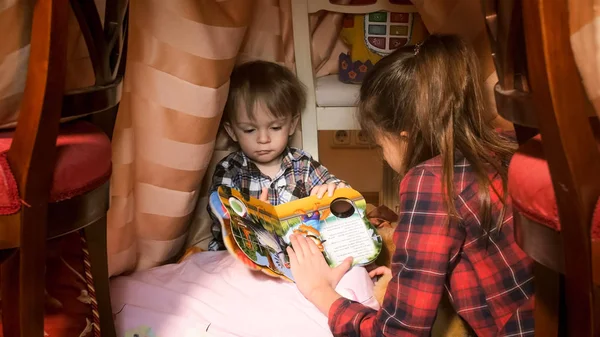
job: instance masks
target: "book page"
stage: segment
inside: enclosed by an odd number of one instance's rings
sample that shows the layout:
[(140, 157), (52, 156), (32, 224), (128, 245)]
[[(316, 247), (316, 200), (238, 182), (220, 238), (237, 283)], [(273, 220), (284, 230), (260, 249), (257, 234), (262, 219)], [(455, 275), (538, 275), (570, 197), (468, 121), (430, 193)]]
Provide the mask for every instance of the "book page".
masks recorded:
[(289, 245), (291, 234), (300, 234), (312, 240), (322, 252), (329, 265), (334, 267), (340, 264), (345, 258), (352, 256), (355, 264), (362, 265), (370, 263), (376, 259), (381, 250), (382, 244), (381, 239), (366, 217), (366, 202), (358, 192), (349, 188), (343, 188), (335, 191), (333, 197), (325, 196), (321, 199), (314, 197), (308, 197), (285, 204), (276, 206), (275, 210), (280, 218), (281, 227), (285, 233), (283, 237), (284, 242)]
[(372, 256), (377, 256), (377, 251), (372, 239), (373, 231), (367, 228), (361, 218), (357, 216), (358, 217), (340, 218), (331, 217), (325, 220), (326, 224), (322, 228), (321, 235), (324, 241), (324, 245), (326, 256), (331, 265), (336, 266), (349, 256), (353, 256), (355, 264), (361, 264), (368, 263)]
[[(244, 255), (259, 266), (266, 268), (291, 280), (291, 271), (289, 267), (289, 258), (285, 250), (287, 246), (280, 236), (284, 234), (279, 220), (272, 205), (261, 201), (255, 198), (242, 196), (239, 191), (221, 186), (218, 191), (221, 203), (229, 215), (229, 229), (230, 235)], [(234, 254), (237, 249), (233, 249)]]

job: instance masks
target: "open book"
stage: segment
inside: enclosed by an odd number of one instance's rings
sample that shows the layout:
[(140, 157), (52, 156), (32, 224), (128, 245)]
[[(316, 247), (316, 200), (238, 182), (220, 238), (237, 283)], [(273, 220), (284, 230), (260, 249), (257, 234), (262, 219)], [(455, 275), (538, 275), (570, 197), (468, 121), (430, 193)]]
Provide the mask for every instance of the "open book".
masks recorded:
[(314, 197), (308, 197), (277, 206), (273, 206), (257, 199), (244, 197), (239, 191), (221, 185), (217, 191), (211, 194), (209, 202), (213, 213), (221, 223), (224, 242), (228, 250), (250, 268), (260, 270), (269, 275), (293, 281), (286, 247), (290, 245), (289, 236), (294, 233), (304, 235), (314, 241), (322, 252), (330, 267), (338, 266), (346, 257), (353, 256), (355, 265), (367, 265), (376, 259), (382, 248), (382, 240), (366, 217), (366, 202), (359, 192), (350, 188), (337, 189), (332, 197), (326, 195), (321, 199)]

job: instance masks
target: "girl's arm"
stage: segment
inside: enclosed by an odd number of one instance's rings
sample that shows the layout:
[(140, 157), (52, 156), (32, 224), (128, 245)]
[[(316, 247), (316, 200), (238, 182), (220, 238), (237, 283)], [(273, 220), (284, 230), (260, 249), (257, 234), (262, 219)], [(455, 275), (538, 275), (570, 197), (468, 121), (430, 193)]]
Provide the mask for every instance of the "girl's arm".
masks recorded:
[(458, 252), (464, 236), (456, 225), (446, 224), (447, 215), (441, 192), (440, 179), (424, 169), (420, 168), (408, 173), (401, 185), (399, 222), (395, 234), (396, 251), (392, 260), (392, 279), (389, 284), (381, 309), (376, 312), (358, 303), (342, 298), (336, 300), (329, 310), (329, 324), (334, 336), (429, 336), (446, 279), (446, 274), (450, 260), (457, 256), (451, 252)]

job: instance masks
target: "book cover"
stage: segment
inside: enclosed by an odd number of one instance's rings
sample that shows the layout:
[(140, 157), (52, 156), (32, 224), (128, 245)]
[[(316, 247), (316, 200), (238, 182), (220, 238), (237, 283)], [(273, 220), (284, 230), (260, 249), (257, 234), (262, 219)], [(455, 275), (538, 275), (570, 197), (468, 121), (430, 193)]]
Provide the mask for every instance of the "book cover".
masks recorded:
[(293, 281), (286, 247), (290, 245), (290, 234), (300, 234), (314, 241), (322, 252), (328, 264), (332, 267), (339, 265), (346, 257), (353, 256), (355, 265), (367, 265), (376, 259), (382, 249), (382, 240), (366, 216), (366, 202), (359, 192), (350, 188), (337, 189), (332, 197), (326, 195), (321, 199), (314, 197), (307, 197), (284, 204), (273, 206), (255, 198), (244, 196), (237, 190), (222, 186), (211, 194), (209, 202), (213, 213), (221, 222), (224, 243), (227, 249), (247, 266), (275, 277)]

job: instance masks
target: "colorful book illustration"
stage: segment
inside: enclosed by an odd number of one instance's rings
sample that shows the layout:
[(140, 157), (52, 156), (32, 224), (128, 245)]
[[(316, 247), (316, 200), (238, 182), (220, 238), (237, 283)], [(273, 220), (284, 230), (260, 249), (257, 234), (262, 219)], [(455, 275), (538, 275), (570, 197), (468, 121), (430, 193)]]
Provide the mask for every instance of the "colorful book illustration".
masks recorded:
[(274, 206), (251, 197), (245, 197), (237, 190), (222, 186), (211, 194), (209, 201), (213, 214), (221, 221), (224, 244), (230, 252), (250, 268), (260, 270), (269, 275), (291, 281), (293, 280), (286, 248), (290, 245), (290, 235), (294, 233), (303, 235), (313, 240), (322, 252), (330, 267), (336, 266), (352, 255), (355, 265), (367, 265), (376, 259), (382, 248), (382, 240), (366, 217), (366, 202), (359, 192), (350, 188), (337, 189), (332, 197), (326, 195), (321, 199), (314, 197), (308, 197), (280, 205)]

